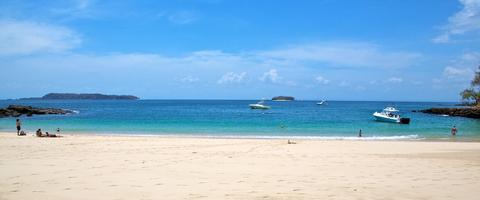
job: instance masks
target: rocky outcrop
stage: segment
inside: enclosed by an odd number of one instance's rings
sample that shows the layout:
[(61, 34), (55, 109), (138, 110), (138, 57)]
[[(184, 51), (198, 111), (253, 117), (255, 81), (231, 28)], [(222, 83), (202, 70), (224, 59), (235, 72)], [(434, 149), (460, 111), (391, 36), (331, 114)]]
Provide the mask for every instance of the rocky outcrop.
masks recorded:
[(72, 113), (72, 111), (63, 109), (51, 108), (37, 108), (29, 106), (15, 105), (10, 105), (6, 108), (0, 109), (0, 118), (3, 117), (18, 117), (22, 115), (32, 116), (33, 115), (57, 114), (67, 114)]
[(480, 108), (476, 107), (466, 107), (464, 108), (432, 108), (423, 110), (419, 110), (419, 112), (431, 114), (445, 115), (454, 116), (458, 116), (463, 117), (480, 119)]
[(135, 100), (139, 99), (138, 97), (131, 95), (108, 95), (96, 93), (79, 93), (81, 94), (73, 93), (50, 93), (43, 96), (44, 97), (23, 98), (20, 100), (77, 100), (75, 99), (82, 100)]
[(272, 100), (273, 101), (291, 101), (295, 100), (294, 97), (288, 96), (275, 96), (277, 97), (273, 97)]

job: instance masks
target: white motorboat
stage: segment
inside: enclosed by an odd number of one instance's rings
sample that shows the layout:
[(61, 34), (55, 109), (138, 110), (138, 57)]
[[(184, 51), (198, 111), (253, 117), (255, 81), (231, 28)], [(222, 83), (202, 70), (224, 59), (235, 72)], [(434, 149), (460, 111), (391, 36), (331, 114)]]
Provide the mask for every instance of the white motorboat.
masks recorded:
[(315, 104), (320, 105), (326, 105), (327, 104), (325, 100), (320, 101), (322, 102), (318, 102)]
[(395, 112), (399, 112), (400, 111), (393, 107), (385, 107), (382, 112), (377, 112), (373, 113), (373, 115), (376, 121), (387, 122), (394, 123), (398, 123), (407, 124), (411, 121), (410, 120), (409, 118), (401, 118), (401, 116)]
[(263, 101), (260, 101), (255, 104), (249, 104), (249, 107), (252, 109), (270, 109), (271, 107), (264, 104), (266, 103), (262, 100)]

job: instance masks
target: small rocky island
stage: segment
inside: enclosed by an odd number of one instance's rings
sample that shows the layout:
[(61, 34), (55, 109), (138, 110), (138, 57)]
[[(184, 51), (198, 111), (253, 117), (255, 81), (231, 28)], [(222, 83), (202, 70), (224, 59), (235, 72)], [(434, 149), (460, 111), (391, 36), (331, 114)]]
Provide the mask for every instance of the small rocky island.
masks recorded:
[(275, 97), (274, 98), (273, 96), (272, 101), (293, 101), (295, 100), (294, 97), (290, 96), (277, 96)]
[(466, 107), (464, 108), (433, 108), (422, 110), (419, 111), (419, 112), (431, 114), (445, 115), (452, 116), (458, 116), (463, 117), (480, 119), (480, 108), (472, 107)]
[(63, 115), (66, 114), (73, 113), (73, 111), (69, 110), (54, 108), (38, 108), (30, 106), (16, 105), (10, 105), (6, 108), (4, 108), (0, 109), (0, 118), (7, 117), (18, 117), (24, 115), (30, 116), (35, 115), (59, 114)]
[(135, 96), (131, 95), (108, 95), (96, 93), (78, 93), (80, 94), (74, 93), (49, 93), (42, 97), (24, 98), (19, 99), (22, 100), (138, 100), (139, 98)]

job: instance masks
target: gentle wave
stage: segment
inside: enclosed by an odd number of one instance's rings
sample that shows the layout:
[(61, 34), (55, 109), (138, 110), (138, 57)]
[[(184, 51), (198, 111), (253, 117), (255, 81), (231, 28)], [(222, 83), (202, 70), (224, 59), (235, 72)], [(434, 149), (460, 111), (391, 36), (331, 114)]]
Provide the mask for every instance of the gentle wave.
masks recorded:
[(392, 136), (373, 136), (363, 137), (341, 136), (260, 136), (262, 135), (256, 136), (251, 135), (253, 136), (248, 135), (244, 136), (237, 135), (215, 136), (208, 135), (204, 135), (199, 137), (216, 138), (229, 138), (252, 139), (296, 139), (319, 140), (415, 140), (424, 139), (416, 135), (412, 135)]
[(112, 133), (110, 134), (95, 134), (98, 135), (123, 136), (136, 136), (159, 137), (172, 137), (201, 138), (207, 138), (230, 139), (289, 139), (312, 140), (340, 140), (356, 141), (358, 140), (362, 141), (374, 140), (380, 141), (391, 140), (421, 140), (426, 138), (420, 137), (417, 135), (409, 135), (387, 136), (373, 136), (363, 137), (341, 136), (276, 136), (254, 135), (198, 135), (176, 134), (124, 134)]
[(77, 110), (67, 109), (63, 109), (69, 111), (75, 114), (79, 114), (81, 112)]

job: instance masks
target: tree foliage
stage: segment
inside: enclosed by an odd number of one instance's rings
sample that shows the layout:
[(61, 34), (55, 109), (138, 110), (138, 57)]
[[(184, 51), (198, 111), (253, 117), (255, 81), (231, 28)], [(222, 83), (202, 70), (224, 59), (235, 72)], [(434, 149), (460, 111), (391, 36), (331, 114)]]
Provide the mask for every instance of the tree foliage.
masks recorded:
[(480, 87), (480, 65), (479, 68), (475, 73), (475, 76), (471, 83), (472, 87)]
[(466, 89), (459, 94), (461, 95), (463, 100), (470, 101), (475, 101), (475, 91), (472, 89)]
[(471, 82), (470, 88), (466, 89), (460, 93), (461, 96), (463, 100), (471, 102), (474, 102), (476, 106), (480, 106), (480, 65), (479, 68), (475, 73), (475, 76)]

